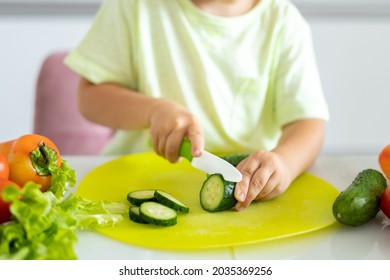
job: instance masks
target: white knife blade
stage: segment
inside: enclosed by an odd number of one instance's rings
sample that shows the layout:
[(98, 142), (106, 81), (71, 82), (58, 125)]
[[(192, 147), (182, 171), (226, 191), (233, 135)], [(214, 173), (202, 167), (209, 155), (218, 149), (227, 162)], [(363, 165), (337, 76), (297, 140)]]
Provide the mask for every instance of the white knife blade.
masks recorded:
[(206, 151), (203, 151), (200, 157), (193, 157), (191, 162), (192, 166), (205, 172), (208, 174), (213, 174), (218, 173), (222, 175), (226, 181), (235, 182), (240, 182), (242, 179), (242, 175), (238, 169), (228, 162), (217, 156), (210, 153)]

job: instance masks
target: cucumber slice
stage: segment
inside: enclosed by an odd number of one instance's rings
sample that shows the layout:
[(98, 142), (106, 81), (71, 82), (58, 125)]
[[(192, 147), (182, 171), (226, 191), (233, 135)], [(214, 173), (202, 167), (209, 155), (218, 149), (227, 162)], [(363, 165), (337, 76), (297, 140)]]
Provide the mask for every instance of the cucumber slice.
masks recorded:
[(156, 201), (156, 198), (154, 197), (155, 189), (148, 189), (144, 190), (138, 190), (130, 192), (127, 195), (127, 199), (130, 203), (134, 205), (139, 206), (144, 202), (151, 201)]
[(142, 219), (140, 215), (139, 206), (138, 206), (133, 205), (129, 207), (129, 216), (130, 220), (134, 221), (134, 222), (143, 224), (147, 224), (147, 222), (143, 219)]
[(177, 222), (177, 212), (172, 209), (166, 206), (156, 202), (150, 201), (141, 204), (140, 209), (139, 207), (140, 213), (140, 217), (147, 222), (153, 224), (161, 226), (172, 226), (176, 224)]
[(172, 209), (182, 213), (188, 213), (189, 211), (189, 207), (182, 202), (177, 199), (171, 195), (161, 190), (156, 190), (154, 194), (154, 195), (158, 202)]
[(200, 193), (200, 203), (203, 209), (210, 212), (214, 212), (227, 210), (232, 208), (237, 202), (236, 198), (234, 197), (234, 193), (235, 183), (231, 182), (225, 180), (221, 174), (210, 174), (203, 184)]

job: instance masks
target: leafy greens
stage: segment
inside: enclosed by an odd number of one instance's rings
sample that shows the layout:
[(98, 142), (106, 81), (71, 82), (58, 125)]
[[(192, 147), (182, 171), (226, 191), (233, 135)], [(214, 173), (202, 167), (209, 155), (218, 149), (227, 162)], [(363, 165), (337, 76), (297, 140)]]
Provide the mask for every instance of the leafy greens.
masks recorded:
[(52, 187), (46, 192), (40, 191), (40, 185), (32, 182), (26, 183), (21, 190), (13, 186), (6, 187), (2, 193), (3, 200), (11, 202), (10, 209), (14, 220), (0, 225), (0, 259), (38, 259), (42, 260), (77, 259), (74, 249), (74, 245), (77, 241), (76, 231), (100, 227), (113, 226), (123, 220), (123, 214), (127, 212), (128, 207), (125, 202), (101, 201), (93, 201), (83, 198), (72, 193), (65, 197), (65, 193), (69, 186), (75, 185), (75, 171), (63, 160), (63, 169), (54, 170)]

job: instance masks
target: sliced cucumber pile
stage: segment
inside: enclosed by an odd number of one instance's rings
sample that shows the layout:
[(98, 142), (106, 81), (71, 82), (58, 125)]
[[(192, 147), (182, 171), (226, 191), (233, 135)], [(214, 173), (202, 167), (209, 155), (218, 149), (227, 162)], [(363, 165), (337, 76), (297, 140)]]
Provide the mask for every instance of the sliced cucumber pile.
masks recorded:
[(189, 213), (189, 207), (173, 196), (162, 190), (156, 189), (148, 189), (146, 190), (139, 190), (133, 191), (127, 194), (127, 200), (132, 204), (129, 209), (129, 219), (135, 222), (146, 224), (152, 224), (160, 226), (174, 226), (177, 222), (177, 217), (178, 213)]

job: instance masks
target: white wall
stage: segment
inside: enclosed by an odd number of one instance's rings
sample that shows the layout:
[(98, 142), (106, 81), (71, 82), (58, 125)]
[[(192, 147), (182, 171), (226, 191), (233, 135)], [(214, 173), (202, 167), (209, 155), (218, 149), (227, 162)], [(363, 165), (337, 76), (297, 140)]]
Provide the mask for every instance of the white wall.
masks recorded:
[(328, 124), (328, 129), (324, 153), (354, 153), (367, 154), (372, 153), (377, 154), (385, 145), (390, 144), (389, 106), (390, 102), (390, 16), (386, 17), (371, 17), (333, 18), (329, 17), (309, 18), (312, 27), (316, 52), (324, 88), (331, 111), (331, 120)]
[(37, 78), (40, 66), (44, 59), (49, 53), (54, 51), (71, 49), (79, 42), (86, 32), (92, 20), (92, 16), (44, 16), (40, 15), (28, 16), (19, 15), (17, 16), (6, 16), (0, 15), (0, 98), (1, 102), (0, 117), (0, 142), (18, 137), (23, 134), (32, 132), (33, 125), (34, 93)]
[[(308, 14), (307, 18), (312, 27), (316, 51), (324, 88), (331, 110), (331, 120), (327, 125), (327, 135), (324, 150), (326, 154), (376, 154), (385, 145), (390, 144), (390, 125), (386, 122), (389, 118), (388, 110), (390, 102), (390, 16), (340, 15), (336, 16)], [(71, 49), (79, 42), (87, 30), (93, 18), (93, 13), (74, 15), (59, 14), (51, 16), (35, 14), (27, 15), (0, 15), (0, 142), (15, 138), (23, 134), (32, 132), (32, 120), (34, 105), (34, 90), (40, 64), (48, 53), (58, 50)]]

